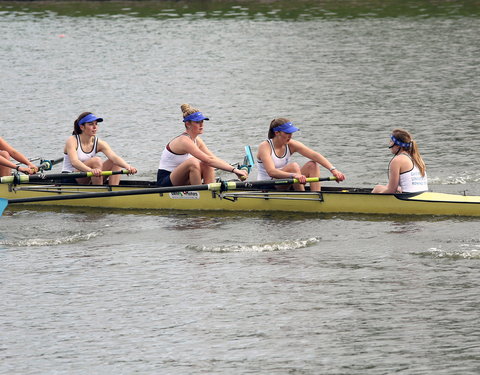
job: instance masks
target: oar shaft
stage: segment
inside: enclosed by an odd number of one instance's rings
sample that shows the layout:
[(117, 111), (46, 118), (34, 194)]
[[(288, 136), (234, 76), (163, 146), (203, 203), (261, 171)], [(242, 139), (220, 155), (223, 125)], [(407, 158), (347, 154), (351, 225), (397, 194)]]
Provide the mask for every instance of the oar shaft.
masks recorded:
[[(11, 176), (1, 177), (0, 179), (0, 183), (23, 183), (39, 181), (48, 180), (67, 179), (67, 178), (71, 179), (88, 177), (93, 177), (93, 172), (75, 172), (73, 173), (66, 173), (46, 174), (24, 175), (14, 176), (16, 175)], [(122, 170), (120, 171), (102, 171), (101, 174), (103, 176), (108, 176), (120, 174), (126, 174), (129, 172), (126, 170)]]
[(138, 195), (155, 194), (175, 192), (197, 191), (204, 190), (209, 190), (211, 185), (218, 185), (218, 190), (220, 190), (220, 183), (214, 183), (216, 184), (202, 185), (178, 186), (169, 187), (147, 188), (143, 189), (125, 190), (115, 191), (99, 192), (80, 194), (72, 194), (24, 198), (8, 199), (8, 204), (21, 203), (28, 203), (48, 201), (83, 199), (97, 198), (114, 197), (123, 196)]
[[(257, 188), (272, 187), (282, 185), (286, 185), (299, 183), (299, 179), (289, 178), (287, 179), (263, 180), (256, 181), (234, 182), (226, 182), (227, 186), (226, 190)], [(314, 177), (310, 178), (306, 178), (307, 182), (333, 181), (336, 181), (336, 177), (327, 177), (325, 178)]]

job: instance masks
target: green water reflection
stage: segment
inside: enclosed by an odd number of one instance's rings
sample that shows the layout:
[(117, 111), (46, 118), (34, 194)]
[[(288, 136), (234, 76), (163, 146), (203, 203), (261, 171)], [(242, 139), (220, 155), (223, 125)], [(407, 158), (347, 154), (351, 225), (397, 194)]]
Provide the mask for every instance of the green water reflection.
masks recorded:
[(329, 0), (322, 1), (304, 0), (266, 0), (254, 1), (250, 0), (238, 1), (201, 0), (185, 1), (150, 1), (0, 1), (0, 17), (12, 15), (19, 16), (24, 15), (34, 15), (40, 17), (57, 16), (80, 17), (91, 16), (106, 17), (117, 16), (140, 17), (149, 17), (158, 19), (189, 18), (203, 18), (268, 20), (274, 19), (302, 21), (318, 18), (346, 18), (423, 17), (478, 17), (480, 13), (480, 2), (476, 0), (453, 1), (437, 0)]

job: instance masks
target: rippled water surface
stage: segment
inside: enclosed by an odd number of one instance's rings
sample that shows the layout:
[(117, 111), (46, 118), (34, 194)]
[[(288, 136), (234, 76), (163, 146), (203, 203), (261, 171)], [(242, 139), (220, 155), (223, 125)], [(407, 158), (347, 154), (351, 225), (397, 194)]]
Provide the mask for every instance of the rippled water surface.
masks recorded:
[[(480, 250), (479, 220), (467, 218), (280, 214), (230, 214), (9, 208), (0, 219), (0, 374), (159, 374), (320, 374), (477, 374), (480, 370), (479, 290)], [(153, 179), (163, 145), (182, 130), (180, 104), (188, 101), (210, 116), (204, 137), (212, 152), (233, 163), (241, 160), (246, 143), (255, 148), (265, 137), (272, 118), (286, 115), (302, 130), (294, 136), (326, 156), (348, 176), (345, 185), (368, 187), (385, 182), (389, 153), (387, 146), (390, 129), (403, 126), (414, 134), (426, 162), (432, 191), (480, 195), (479, 148), (479, 2), (365, 1), (218, 2), (0, 2), (0, 104), (0, 135), (30, 157), (59, 158), (76, 116), (87, 109), (104, 118), (99, 135), (139, 170), (140, 179)]]

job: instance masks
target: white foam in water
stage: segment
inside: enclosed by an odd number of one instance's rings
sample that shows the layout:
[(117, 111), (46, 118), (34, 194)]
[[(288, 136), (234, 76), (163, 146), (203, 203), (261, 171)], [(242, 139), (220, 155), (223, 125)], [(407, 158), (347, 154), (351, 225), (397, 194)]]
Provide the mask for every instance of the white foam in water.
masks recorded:
[(203, 245), (199, 246), (195, 245), (190, 245), (186, 248), (198, 251), (213, 252), (266, 252), (286, 250), (293, 250), (306, 247), (319, 242), (321, 238), (313, 237), (305, 240), (300, 239), (296, 240), (287, 240), (279, 242), (273, 242), (262, 244), (238, 245), (223, 245), (211, 246)]
[(5, 240), (0, 242), (0, 245), (12, 246), (21, 247), (44, 246), (53, 246), (72, 243), (75, 243), (88, 240), (96, 237), (101, 233), (97, 232), (92, 232), (90, 233), (79, 233), (68, 236), (57, 238), (47, 238), (49, 239), (41, 238), (37, 238), (25, 239), (9, 241)]
[(463, 185), (468, 183), (472, 183), (479, 182), (480, 180), (480, 176), (477, 174), (473, 174), (466, 172), (464, 172), (459, 175), (449, 176), (444, 179), (439, 179), (441, 178), (435, 177), (429, 178), (429, 182), (433, 184), (452, 185)]
[(447, 250), (439, 248), (432, 248), (428, 249), (428, 253), (432, 255), (437, 258), (450, 258), (473, 259), (480, 259), (480, 245), (460, 244), (458, 249), (453, 249)]

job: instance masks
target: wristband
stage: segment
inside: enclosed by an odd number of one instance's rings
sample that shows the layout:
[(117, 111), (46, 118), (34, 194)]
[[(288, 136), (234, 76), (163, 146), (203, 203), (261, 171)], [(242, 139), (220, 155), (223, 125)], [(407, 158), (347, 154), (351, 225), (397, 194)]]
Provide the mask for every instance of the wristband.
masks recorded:
[(231, 172), (234, 173), (234, 170), (237, 168), (234, 167)]
[(18, 164), (15, 169), (16, 169), (18, 172), (20, 167)]
[(337, 168), (333, 166), (330, 168), (329, 169), (330, 173), (331, 172)]

